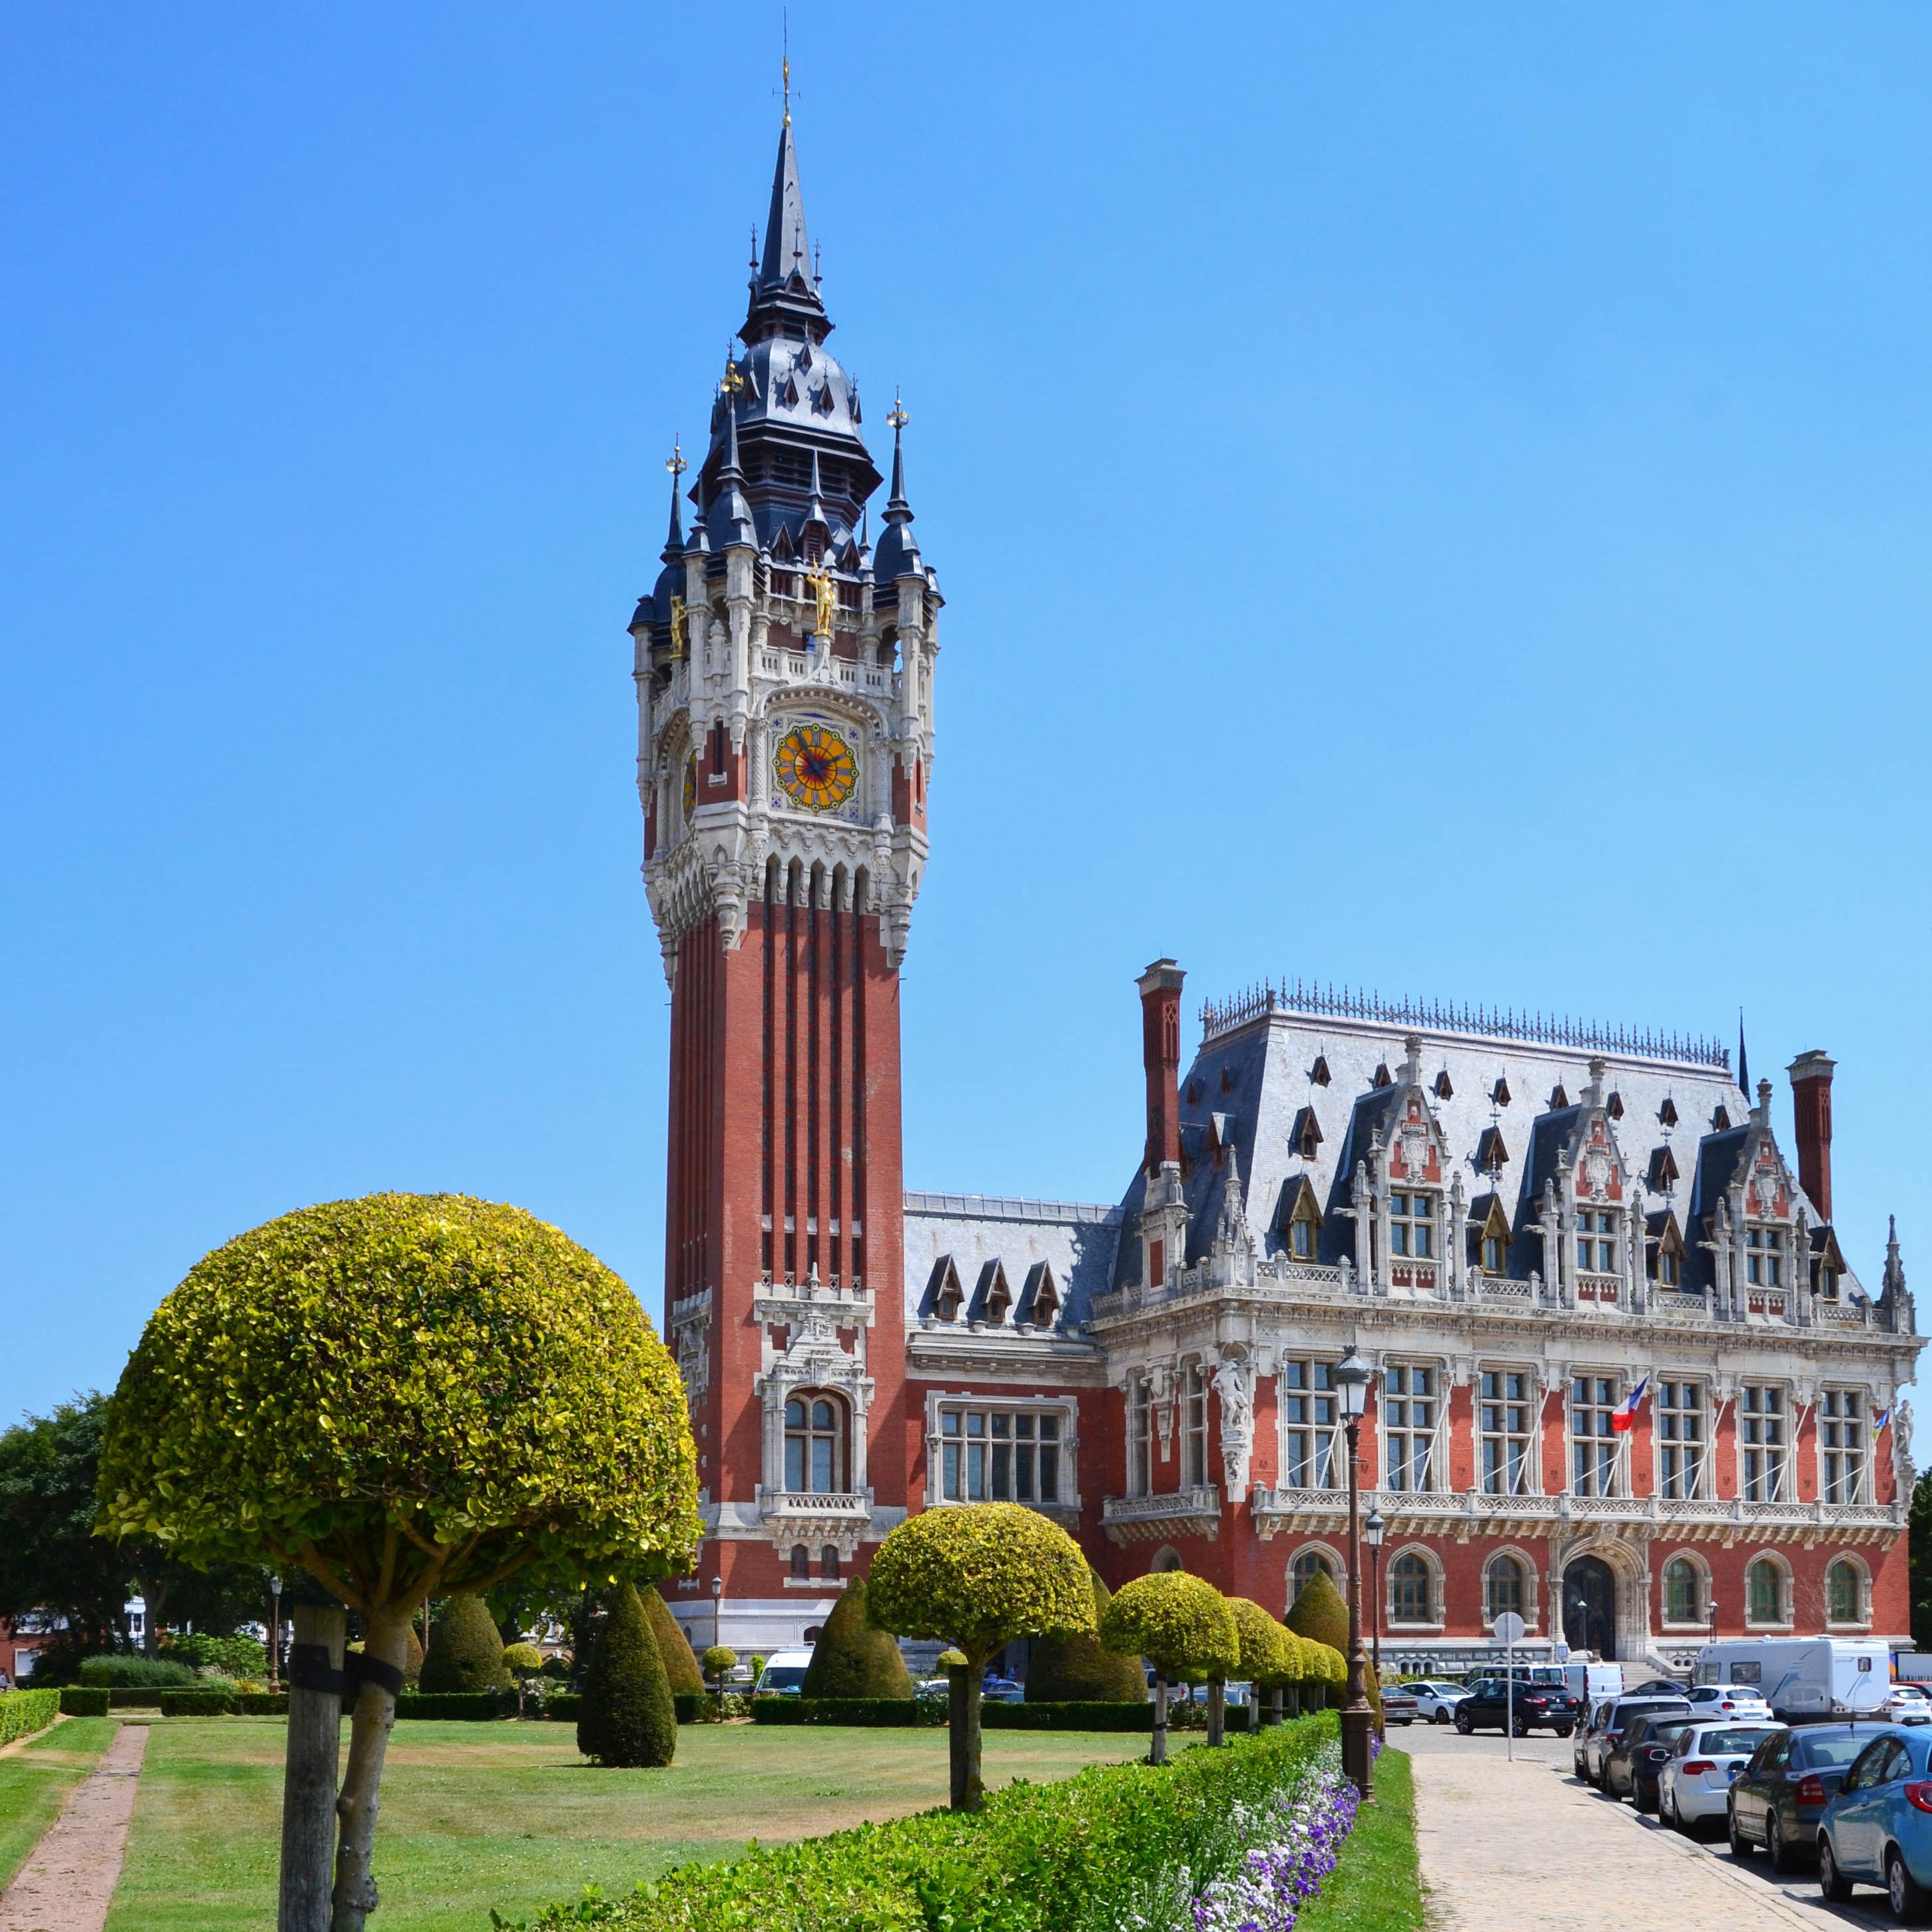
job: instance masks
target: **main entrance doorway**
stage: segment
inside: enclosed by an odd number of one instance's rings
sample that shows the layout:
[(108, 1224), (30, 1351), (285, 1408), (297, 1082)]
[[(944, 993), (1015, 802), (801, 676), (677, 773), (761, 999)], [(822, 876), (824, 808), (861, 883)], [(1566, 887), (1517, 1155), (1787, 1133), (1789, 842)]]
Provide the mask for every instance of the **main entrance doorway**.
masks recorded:
[(1564, 1574), (1562, 1618), (1564, 1640), (1573, 1650), (1588, 1649), (1605, 1661), (1616, 1660), (1616, 1608), (1615, 1575), (1608, 1564), (1599, 1557), (1585, 1556), (1576, 1558), (1567, 1568)]

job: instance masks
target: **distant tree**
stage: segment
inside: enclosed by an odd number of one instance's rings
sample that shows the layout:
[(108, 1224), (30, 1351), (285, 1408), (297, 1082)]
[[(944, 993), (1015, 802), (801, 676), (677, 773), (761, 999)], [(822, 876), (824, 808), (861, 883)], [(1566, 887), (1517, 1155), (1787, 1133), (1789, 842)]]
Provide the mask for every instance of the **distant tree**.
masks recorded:
[(737, 1653), (727, 1646), (713, 1646), (707, 1648), (700, 1660), (706, 1677), (714, 1683), (721, 1683), (736, 1669), (739, 1661)]
[[(1105, 1649), (1094, 1630), (1051, 1632), (1035, 1642), (1027, 1668), (1025, 1694), (1028, 1702), (1082, 1701), (1144, 1702), (1148, 1695), (1144, 1672), (1137, 1657), (1122, 1656)], [(1111, 1598), (1103, 1580), (1090, 1569), (1089, 1574), (1097, 1625)]]
[(1222, 1682), (1240, 1660), (1239, 1640), (1234, 1618), (1224, 1596), (1205, 1580), (1184, 1571), (1157, 1572), (1133, 1580), (1114, 1594), (1102, 1617), (1098, 1635), (1105, 1647), (1123, 1655), (1146, 1658), (1156, 1671), (1151, 1762), (1166, 1762), (1166, 1690), (1168, 1682)]
[(873, 1561), (868, 1586), (868, 1612), (878, 1627), (902, 1636), (940, 1639), (955, 1647), (965, 1661), (951, 1669), (951, 1805), (954, 1810), (979, 1810), (983, 1802), (980, 1748), (981, 1676), (987, 1660), (1016, 1637), (1060, 1630), (1091, 1628), (1095, 1611), (1086, 1561), (1070, 1535), (1038, 1512), (1016, 1504), (986, 1503), (931, 1509), (910, 1518), (889, 1533)]
[(585, 1675), (577, 1730), (579, 1750), (595, 1762), (609, 1767), (662, 1768), (674, 1762), (677, 1729), (674, 1696), (649, 1618), (635, 1586), (626, 1582), (616, 1586), (596, 1639)]
[(698, 1538), (694, 1450), (678, 1372), (628, 1287), (583, 1249), (522, 1210), (454, 1196), (383, 1195), (302, 1210), (242, 1236), (203, 1258), (152, 1316), (113, 1396), (100, 1456), (99, 1526), (106, 1537), (154, 1536), (185, 1561), (260, 1563), (306, 1573), (364, 1622), (365, 1655), (381, 1669), (362, 1679), (340, 1792), (332, 1932), (361, 1932), (376, 1897), (369, 1867), (381, 1772), (413, 1615), (430, 1597), (482, 1593), (524, 1570), (557, 1588), (686, 1562)]
[(470, 1694), (508, 1688), (511, 1678), (505, 1665), (505, 1648), (495, 1621), (481, 1595), (461, 1594), (440, 1600), (433, 1607), (430, 1642), (421, 1669), (421, 1688), (427, 1694)]
[(639, 1592), (673, 1694), (689, 1695), (701, 1694), (705, 1688), (703, 1676), (688, 1638), (680, 1622), (671, 1615), (655, 1587), (646, 1586)]
[(812, 1698), (910, 1699), (914, 1690), (896, 1642), (890, 1634), (868, 1623), (868, 1586), (863, 1578), (854, 1578), (848, 1584), (825, 1624), (814, 1648), (802, 1684), (802, 1695)]

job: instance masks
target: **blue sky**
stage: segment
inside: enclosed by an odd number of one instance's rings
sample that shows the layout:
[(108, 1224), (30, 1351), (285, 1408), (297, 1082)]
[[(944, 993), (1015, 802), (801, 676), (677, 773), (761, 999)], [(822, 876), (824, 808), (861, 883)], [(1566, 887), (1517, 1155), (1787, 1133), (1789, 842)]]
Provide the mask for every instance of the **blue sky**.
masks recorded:
[[(1922, 112), (1932, 12), (1917, 6), (922, 8), (795, 5), (790, 16), (804, 188), (841, 353), (873, 397), (904, 387), (910, 492), (946, 593), (931, 864), (906, 969), (907, 1175), (910, 1185), (1114, 1198), (1141, 1138), (1135, 973), (1172, 952), (1196, 996), (1282, 972), (1731, 1035), (1743, 1005), (1756, 1072), (1818, 1046), (1838, 1056), (1837, 1220), (1853, 1264), (1875, 1281), (1888, 1211), (1928, 1285), (1932, 1241), (1912, 1098), (1929, 1058), (1925, 978), (1932, 166)], [(700, 440), (776, 139), (778, 12), (628, 6), (30, 8), (0, 9), (0, 980), (8, 1035), (2, 1418), (112, 1380), (151, 1307), (205, 1249), (279, 1210), (376, 1187), (460, 1189), (527, 1204), (659, 1298), (666, 994), (640, 884), (628, 613), (656, 568), (670, 436)]]

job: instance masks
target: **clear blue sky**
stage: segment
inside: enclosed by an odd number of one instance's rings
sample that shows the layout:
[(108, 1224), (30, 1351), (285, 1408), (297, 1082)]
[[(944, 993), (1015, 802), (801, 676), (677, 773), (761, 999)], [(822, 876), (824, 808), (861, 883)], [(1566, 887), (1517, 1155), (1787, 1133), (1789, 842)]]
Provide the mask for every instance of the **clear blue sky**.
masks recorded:
[[(907, 1176), (911, 1185), (1114, 1198), (1141, 1138), (1135, 973), (1164, 952), (1190, 969), (1190, 1000), (1274, 971), (1732, 1034), (1742, 1003), (1760, 1072), (1813, 1046), (1838, 1055), (1838, 1219), (1852, 1263), (1875, 1282), (1892, 1209), (1924, 1292), (1932, 1279), (1918, 1090), (1928, 1064), (1928, 674), (1932, 11), (1924, 7), (832, 8), (791, 10), (803, 182), (841, 352), (875, 399), (903, 385), (919, 533), (946, 590), (931, 865), (907, 968)], [(0, 617), (4, 1259), (0, 1418), (113, 1379), (148, 1311), (202, 1251), (278, 1211), (372, 1188), (458, 1189), (522, 1203), (566, 1228), (658, 1305), (666, 997), (640, 884), (628, 614), (656, 568), (671, 434), (699, 442), (766, 192), (777, 124), (778, 10), (605, 5), (33, 7), (0, 10)]]

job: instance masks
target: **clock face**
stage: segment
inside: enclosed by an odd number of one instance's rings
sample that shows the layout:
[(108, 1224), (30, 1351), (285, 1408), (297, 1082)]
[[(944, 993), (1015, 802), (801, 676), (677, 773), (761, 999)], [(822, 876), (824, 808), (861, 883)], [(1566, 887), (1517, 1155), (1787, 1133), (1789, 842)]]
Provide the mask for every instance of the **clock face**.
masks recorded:
[(815, 812), (831, 811), (845, 803), (855, 790), (857, 774), (856, 761), (852, 749), (835, 730), (821, 724), (801, 722), (792, 726), (779, 740), (774, 757), (774, 770), (779, 788), (792, 804)]

